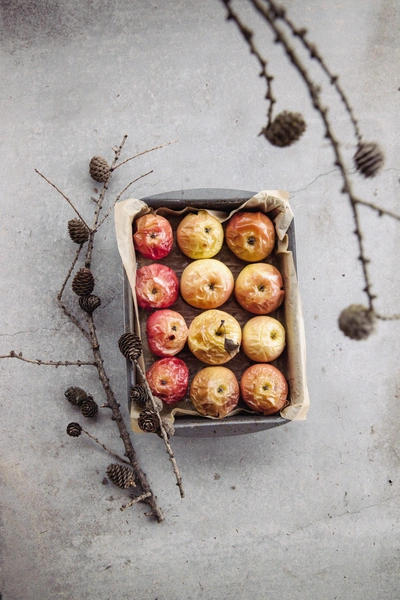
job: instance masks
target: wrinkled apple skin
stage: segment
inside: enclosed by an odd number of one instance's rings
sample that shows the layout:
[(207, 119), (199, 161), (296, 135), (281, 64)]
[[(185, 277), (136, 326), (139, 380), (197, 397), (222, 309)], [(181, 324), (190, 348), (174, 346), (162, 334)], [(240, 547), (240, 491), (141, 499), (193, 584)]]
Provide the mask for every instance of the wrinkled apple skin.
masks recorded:
[(195, 375), (190, 388), (190, 398), (193, 405), (198, 412), (203, 415), (219, 418), (223, 418), (229, 414), (237, 406), (239, 399), (239, 385), (234, 374), (230, 369), (221, 366), (205, 367)]
[(246, 310), (254, 314), (261, 315), (270, 313), (277, 309), (282, 303), (284, 298), (283, 281), (281, 274), (274, 266), (266, 263), (254, 263), (246, 266), (239, 274), (236, 280), (235, 287), (235, 296), (240, 305)]
[(173, 245), (173, 234), (171, 226), (168, 220), (161, 216), (150, 213), (138, 218), (135, 222), (137, 229), (133, 236), (134, 247), (143, 257), (155, 260), (159, 260), (167, 256), (171, 250)]
[(187, 391), (189, 379), (189, 371), (184, 361), (175, 357), (170, 358), (164, 358), (155, 362), (146, 373), (146, 378), (153, 395), (161, 399), (164, 403), (169, 405), (178, 402), (184, 398)]
[(272, 361), (279, 357), (285, 348), (285, 330), (282, 324), (277, 320), (268, 316), (256, 316), (249, 320), (245, 325), (242, 332), (242, 350), (253, 361), (259, 363)]
[(177, 229), (177, 242), (180, 249), (187, 257), (194, 259), (199, 259), (210, 258), (216, 255), (221, 249), (223, 244), (224, 234), (221, 223), (214, 217), (204, 210), (201, 210), (197, 213), (190, 213), (185, 216), (180, 223)]
[(204, 309), (214, 309), (220, 306), (226, 302), (232, 293), (234, 288), (234, 279), (230, 270), (225, 264), (218, 260), (212, 259), (200, 259), (189, 264), (184, 270), (181, 277), (180, 288), (182, 296), (187, 303), (194, 307)]
[(226, 242), (231, 251), (239, 258), (247, 262), (257, 262), (265, 259), (273, 251), (275, 240), (275, 229), (271, 220), (264, 214), (260, 212), (253, 213), (249, 212), (238, 212), (230, 219), (226, 228), (225, 235)]
[(164, 357), (174, 356), (183, 349), (187, 339), (188, 333), (188, 328), (182, 315), (175, 311), (165, 309), (156, 311), (148, 317), (146, 325), (146, 331), (149, 348), (151, 352), (157, 356)]
[(168, 308), (177, 301), (179, 293), (179, 284), (178, 279), (174, 271), (169, 267), (156, 263), (150, 265), (141, 267), (137, 272), (136, 279), (136, 294), (139, 307), (145, 309), (163, 309)]
[(251, 409), (264, 415), (274, 414), (282, 409), (286, 403), (288, 392), (288, 386), (284, 375), (275, 367), (269, 364), (254, 364), (242, 374), (240, 384), (240, 389), (243, 400)]
[[(241, 329), (237, 320), (229, 314), (223, 311), (217, 310), (207, 310), (196, 316), (193, 320), (189, 327), (188, 344), (191, 351), (199, 360), (207, 364), (214, 365), (224, 364), (230, 360), (239, 352), (242, 335)], [(237, 349), (230, 352), (225, 349), (225, 340), (227, 338), (237, 345)]]

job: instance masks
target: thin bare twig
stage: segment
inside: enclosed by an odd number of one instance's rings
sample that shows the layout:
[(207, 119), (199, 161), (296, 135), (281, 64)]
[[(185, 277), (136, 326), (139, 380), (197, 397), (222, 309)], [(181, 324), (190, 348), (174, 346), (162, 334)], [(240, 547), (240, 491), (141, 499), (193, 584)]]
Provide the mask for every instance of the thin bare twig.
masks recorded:
[(137, 154), (124, 160), (124, 161), (111, 168), (111, 172), (114, 171), (121, 166), (134, 159), (147, 153), (163, 148), (167, 146), (178, 142), (178, 138), (176, 140), (148, 149)]
[(230, 5), (230, 0), (222, 0), (226, 7), (227, 11), (227, 20), (233, 20), (236, 24), (249, 47), (250, 51), (257, 59), (261, 67), (261, 70), (259, 76), (265, 80), (267, 89), (265, 99), (269, 101), (269, 106), (267, 116), (267, 123), (266, 128), (270, 125), (272, 118), (273, 105), (275, 104), (276, 100), (272, 92), (272, 84), (273, 76), (268, 73), (267, 68), (267, 62), (263, 57), (254, 43), (253, 39), (254, 33), (245, 25), (236, 12), (234, 12)]
[(89, 334), (83, 326), (78, 320), (68, 309), (63, 302), (59, 299), (58, 299), (60, 306), (64, 312), (65, 314), (76, 326), (85, 336), (90, 342), (90, 338)]
[(68, 281), (71, 275), (76, 263), (78, 260), (81, 251), (83, 246), (83, 244), (81, 244), (78, 249), (76, 253), (75, 257), (68, 272), (60, 290), (60, 291), (57, 296), (57, 299), (60, 301), (65, 288)]
[(148, 383), (146, 377), (137, 361), (133, 361), (134, 364), (142, 377), (143, 383), (146, 388), (149, 397), (153, 407), (154, 412), (158, 415), (160, 430), (167, 452), (169, 456), (169, 459), (173, 466), (173, 470), (176, 477), (177, 482), (177, 486), (179, 487), (181, 497), (184, 498), (185, 494), (182, 483), (182, 480), (177, 463), (173, 453), (172, 448), (169, 442), (167, 433), (166, 433), (159, 411)]
[(96, 366), (96, 363), (92, 361), (45, 361), (38, 359), (29, 359), (24, 357), (21, 353), (17, 354), (15, 351), (11, 350), (9, 354), (0, 356), (0, 359), (13, 358), (29, 363), (39, 365), (59, 367), (60, 366)]
[(396, 220), (400, 220), (400, 215), (399, 215), (372, 203), (354, 197), (353, 199), (355, 203), (363, 205), (370, 208), (378, 213), (379, 217), (380, 216), (386, 215)]
[(117, 459), (117, 460), (130, 466), (131, 466), (131, 463), (127, 461), (118, 455), (114, 453), (110, 450), (95, 437), (93, 436), (87, 431), (81, 427), (81, 429), (88, 437), (92, 439), (111, 455)]
[(121, 197), (129, 187), (139, 180), (152, 173), (153, 173), (153, 170), (150, 171), (138, 177), (134, 180), (129, 183), (118, 195), (113, 203), (110, 207), (109, 209), (102, 219), (95, 228), (92, 233), (95, 233), (100, 227), (104, 222), (110, 214), (115, 205), (119, 200)]
[(366, 294), (368, 299), (368, 308), (373, 311), (374, 309), (374, 300), (376, 297), (372, 292), (372, 284), (370, 279), (367, 265), (370, 261), (365, 255), (364, 246), (356, 200), (352, 192), (351, 183), (347, 173), (345, 165), (341, 155), (339, 143), (334, 134), (328, 116), (328, 108), (323, 105), (320, 99), (320, 89), (312, 80), (304, 66), (301, 62), (292, 46), (289, 43), (286, 36), (276, 23), (275, 13), (269, 9), (259, 0), (249, 0), (250, 3), (264, 19), (268, 23), (275, 35), (275, 42), (282, 44), (285, 52), (290, 61), (297, 70), (307, 87), (313, 106), (319, 113), (323, 121), (325, 128), (325, 137), (330, 141), (335, 157), (335, 164), (339, 169), (343, 182), (342, 192), (347, 194), (350, 204), (353, 216), (355, 226), (354, 233), (357, 238), (359, 250), (359, 254), (358, 259), (361, 264), (365, 286), (363, 290)]
[(317, 61), (333, 86), (336, 90), (351, 120), (358, 143), (362, 142), (362, 137), (359, 128), (357, 120), (355, 117), (353, 110), (343, 89), (338, 81), (338, 75), (333, 74), (328, 67), (319, 52), (315, 44), (311, 43), (306, 39), (307, 31), (305, 28), (297, 28), (291, 20), (287, 16), (286, 10), (282, 7), (278, 6), (273, 0), (265, 0), (268, 5), (275, 16), (276, 19), (280, 19), (287, 25), (291, 32), (295, 37), (299, 38), (304, 48), (306, 48), (311, 58)]
[(148, 492), (146, 493), (145, 493), (132, 499), (132, 501), (125, 505), (121, 506), (120, 510), (122, 511), (128, 508), (141, 501), (143, 501), (150, 497), (152, 493)]
[(78, 216), (89, 231), (91, 230), (74, 205), (66, 195), (53, 183), (39, 171), (36, 169), (34, 169), (37, 174), (39, 175), (59, 193), (70, 205)]

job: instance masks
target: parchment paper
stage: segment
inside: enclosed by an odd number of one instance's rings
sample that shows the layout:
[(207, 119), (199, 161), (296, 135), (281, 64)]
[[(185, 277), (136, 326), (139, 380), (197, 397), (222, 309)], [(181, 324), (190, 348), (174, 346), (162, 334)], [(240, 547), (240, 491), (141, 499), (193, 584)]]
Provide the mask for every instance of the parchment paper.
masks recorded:
[[(306, 352), (304, 326), (299, 290), (292, 252), (288, 250), (288, 238), (287, 231), (293, 218), (293, 214), (288, 201), (288, 193), (284, 191), (268, 190), (260, 192), (230, 213), (208, 210), (213, 215), (222, 223), (230, 218), (236, 211), (248, 208), (256, 208), (263, 212), (268, 212), (274, 223), (277, 236), (277, 249), (274, 256), (277, 267), (281, 271), (284, 283), (285, 297), (283, 308), (286, 333), (286, 357), (285, 368), (290, 390), (290, 403), (283, 408), (280, 413), (283, 418), (291, 420), (305, 420), (310, 405), (306, 375)], [(115, 224), (118, 249), (130, 284), (135, 311), (135, 330), (140, 336), (141, 330), (135, 291), (136, 277), (136, 258), (132, 235), (132, 226), (134, 219), (149, 212), (155, 212), (166, 217), (180, 215), (205, 209), (201, 208), (188, 207), (180, 211), (174, 211), (165, 206), (154, 211), (142, 201), (133, 199), (118, 202), (115, 207)], [(189, 401), (184, 401), (171, 406), (165, 406), (161, 415), (172, 422), (178, 414), (199, 416)], [(133, 431), (143, 433), (137, 425), (137, 419), (140, 411), (132, 404), (131, 413), (131, 423)], [(252, 412), (242, 407), (230, 413)], [(140, 362), (144, 369), (143, 355)]]

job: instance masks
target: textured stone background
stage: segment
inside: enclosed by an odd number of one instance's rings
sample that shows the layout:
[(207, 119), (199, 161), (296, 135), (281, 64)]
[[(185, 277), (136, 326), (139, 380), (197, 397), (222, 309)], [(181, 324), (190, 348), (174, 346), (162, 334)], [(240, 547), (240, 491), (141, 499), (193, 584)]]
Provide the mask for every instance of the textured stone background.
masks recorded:
[[(286, 151), (271, 147), (258, 134), (265, 121), (264, 83), (258, 78), (258, 67), (218, 0), (153, 2), (138, 0), (1, 1), (1, 203), (2, 225), (0, 273), (1, 298), (0, 355), (13, 349), (33, 358), (83, 360), (90, 355), (88, 346), (57, 308), (55, 297), (74, 254), (65, 223), (75, 215), (65, 201), (33, 172), (38, 167), (72, 199), (89, 220), (94, 185), (87, 172), (88, 159), (96, 153), (112, 158), (111, 147), (128, 134), (125, 156), (177, 138), (180, 142), (127, 164), (111, 186), (110, 200), (133, 178), (153, 168), (154, 173), (136, 186), (129, 195), (139, 197), (175, 189), (217, 187), (260, 190), (274, 188), (289, 189), (296, 220), (299, 273), (308, 343), (308, 376), (312, 404), (308, 420), (256, 434), (225, 439), (173, 439), (173, 444), (188, 496), (181, 501), (161, 440), (155, 437), (134, 439), (137, 451), (167, 517), (161, 525), (148, 520), (140, 507), (121, 513), (119, 508), (127, 496), (112, 484), (101, 485), (110, 458), (87, 439), (67, 438), (64, 427), (77, 416), (62, 395), (68, 385), (82, 385), (102, 402), (101, 386), (90, 369), (38, 367), (13, 360), (1, 360), (0, 476), (1, 480), (1, 592), (3, 600), (134, 599), (139, 600), (258, 599), (392, 600), (399, 594), (399, 537), (399, 323), (381, 322), (377, 333), (362, 344), (345, 339), (336, 327), (338, 314), (348, 303), (365, 302), (350, 210), (317, 113), (313, 111), (302, 82), (244, 0), (235, 4), (252, 28), (274, 71), (278, 110), (301, 110), (309, 125), (301, 141)], [(306, 26), (332, 70), (339, 73), (367, 140), (379, 140), (386, 150), (386, 166), (376, 179), (366, 182), (354, 173), (355, 192), (399, 213), (399, 12), (396, 0), (334, 2), (287, 0), (289, 14), (297, 24)], [(97, 319), (109, 377), (119, 398), (125, 403), (125, 364), (115, 345), (122, 329), (122, 272), (111, 219), (98, 234), (93, 266), (97, 274), (96, 292), (104, 300)], [(363, 209), (362, 225), (380, 312), (400, 311), (398, 263), (400, 224)], [(348, 117), (314, 64), (310, 71), (322, 87), (350, 169), (354, 142)], [(103, 413), (90, 429), (117, 452), (122, 452), (113, 425)]]

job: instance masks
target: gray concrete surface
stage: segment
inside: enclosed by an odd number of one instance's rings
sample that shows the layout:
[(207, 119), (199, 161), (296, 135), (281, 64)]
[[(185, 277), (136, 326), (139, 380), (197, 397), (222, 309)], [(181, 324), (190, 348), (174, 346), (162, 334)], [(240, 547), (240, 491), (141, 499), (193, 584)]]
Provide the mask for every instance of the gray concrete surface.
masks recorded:
[[(54, 299), (75, 252), (65, 226), (74, 215), (67, 203), (33, 172), (36, 167), (55, 182), (89, 219), (94, 185), (86, 170), (93, 154), (112, 156), (111, 147), (128, 134), (125, 156), (177, 138), (180, 142), (127, 164), (112, 185), (110, 201), (129, 180), (153, 168), (154, 173), (137, 184), (129, 195), (139, 197), (181, 188), (212, 187), (289, 190), (296, 219), (299, 273), (308, 343), (308, 376), (312, 404), (308, 420), (257, 434), (224, 439), (173, 439), (173, 445), (183, 476), (187, 497), (181, 501), (161, 439), (135, 438), (136, 449), (167, 517), (161, 525), (148, 520), (137, 507), (123, 513), (118, 510), (127, 496), (112, 484), (101, 485), (110, 458), (89, 440), (67, 438), (64, 427), (77, 416), (62, 395), (68, 385), (82, 386), (102, 402), (101, 386), (90, 368), (40, 367), (10, 359), (1, 361), (1, 596), (3, 600), (108, 599), (162, 600), (239, 599), (276, 600), (392, 600), (399, 597), (399, 393), (399, 323), (380, 322), (377, 333), (362, 344), (345, 339), (336, 327), (338, 314), (347, 304), (365, 301), (350, 210), (317, 114), (313, 110), (302, 82), (244, 1), (235, 4), (247, 22), (259, 32), (258, 42), (271, 62), (279, 110), (301, 110), (309, 125), (301, 142), (286, 150), (272, 148), (258, 134), (265, 121), (264, 87), (255, 62), (218, 1), (41, 1), (10, 0), (1, 2), (1, 266), (0, 356), (13, 349), (31, 358), (85, 360), (90, 349), (59, 310)], [(385, 149), (386, 165), (377, 178), (367, 182), (353, 174), (355, 190), (365, 199), (399, 212), (399, 14), (397, 0), (350, 0), (345, 3), (316, 0), (286, 0), (290, 15), (297, 24), (306, 26), (332, 70), (339, 73), (367, 140), (379, 140)], [(122, 403), (125, 399), (125, 364), (115, 345), (122, 328), (122, 272), (111, 221), (99, 232), (93, 266), (103, 304), (98, 313), (99, 332), (110, 379)], [(399, 312), (399, 223), (363, 209), (362, 225), (380, 312)], [(348, 118), (314, 65), (310, 70), (323, 88), (350, 170), (354, 142)], [(122, 452), (113, 424), (103, 412), (90, 430), (118, 452)]]

